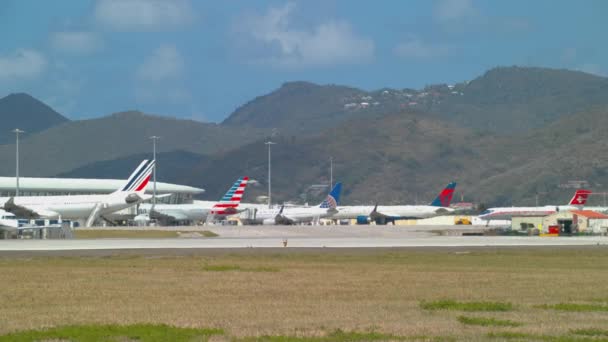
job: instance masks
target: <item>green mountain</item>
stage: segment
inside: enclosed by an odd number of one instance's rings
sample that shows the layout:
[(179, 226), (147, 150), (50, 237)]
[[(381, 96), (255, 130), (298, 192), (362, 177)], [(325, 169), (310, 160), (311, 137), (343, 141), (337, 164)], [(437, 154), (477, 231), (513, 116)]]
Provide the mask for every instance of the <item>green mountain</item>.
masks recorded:
[[(128, 156), (112, 160), (94, 162), (67, 172), (60, 173), (56, 177), (67, 178), (97, 178), (126, 179), (135, 167), (144, 159), (148, 159), (152, 158), (152, 153), (142, 153)], [(162, 182), (166, 182), (187, 185), (183, 181), (183, 174), (190, 176), (193, 168), (208, 159), (206, 156), (190, 152), (182, 151), (172, 151), (168, 152), (157, 153), (156, 160), (157, 181)]]
[[(252, 128), (234, 129), (208, 123), (150, 115), (139, 112), (124, 112), (96, 119), (67, 122), (38, 133), (26, 135), (20, 144), (21, 158), (21, 174), (25, 176), (51, 176), (99, 161), (110, 160), (142, 153), (151, 153), (152, 143), (149, 137), (153, 135), (162, 136), (157, 145), (157, 152), (166, 152), (180, 150), (200, 154), (210, 154), (228, 150), (264, 136), (264, 130)], [(14, 145), (0, 145), (0, 158), (12, 162), (0, 164), (0, 175), (14, 175)]]
[[(240, 108), (220, 125), (153, 116), (137, 112), (121, 113), (98, 119), (66, 122), (37, 133), (25, 135), (22, 144), (22, 175), (49, 176), (67, 172), (71, 174), (87, 174), (99, 169), (110, 173), (151, 154), (150, 135), (162, 135), (158, 143), (160, 179), (205, 188), (207, 198), (218, 198), (237, 177), (247, 175), (259, 182), (247, 191), (246, 200), (251, 201), (260, 195), (266, 195), (268, 152), (264, 138), (275, 128), (272, 151), (273, 197), (278, 202), (289, 200), (313, 203), (320, 201), (328, 189), (322, 187), (329, 183), (329, 158), (334, 157), (334, 181), (344, 182), (344, 203), (427, 203), (448, 181), (459, 181), (456, 198), (494, 205), (534, 205), (537, 197), (540, 204), (564, 204), (572, 195), (572, 181), (577, 181), (597, 192), (606, 190), (607, 163), (602, 156), (608, 145), (608, 96), (607, 79), (578, 72), (551, 69), (510, 67), (494, 69), (468, 83), (429, 86), (423, 89), (383, 89), (372, 92), (337, 86), (321, 86), (303, 82), (288, 83), (273, 93), (258, 98)], [(13, 175), (14, 145), (0, 145), (0, 157), (9, 162), (0, 166), (0, 174)], [(159, 160), (164, 153), (170, 153), (169, 162)], [(602, 205), (600, 195), (591, 199)]]
[(517, 67), (502, 67), (490, 70), (483, 75), (467, 83), (458, 85), (448, 91), (440, 92), (432, 92), (430, 96), (436, 98), (434, 102), (429, 104), (427, 110), (438, 113), (442, 117), (460, 125), (483, 131), (485, 130), (500, 133), (511, 133), (527, 131), (541, 127), (554, 121), (565, 115), (572, 114), (600, 106), (608, 105), (608, 78), (601, 77), (576, 71), (541, 68)]
[[(348, 204), (371, 204), (428, 203), (446, 183), (455, 179), (459, 183), (455, 199), (495, 205), (534, 205), (538, 194), (539, 204), (565, 204), (575, 190), (568, 185), (571, 180), (585, 180), (591, 189), (603, 193), (607, 188), (608, 162), (602, 157), (608, 145), (608, 107), (562, 117), (552, 124), (530, 132), (499, 136), (478, 133), (473, 130), (457, 126), (427, 113), (407, 112), (350, 120), (337, 127), (331, 128), (314, 137), (277, 137), (272, 148), (272, 177), (273, 198), (279, 202), (290, 200), (315, 203), (321, 200), (327, 190), (319, 191), (318, 184), (329, 184), (329, 156), (333, 157), (334, 181), (342, 181), (344, 185), (343, 203)], [(189, 184), (204, 187), (212, 198), (219, 196), (233, 179), (245, 174), (259, 181), (259, 185), (248, 190), (246, 200), (254, 200), (256, 196), (265, 195), (267, 191), (267, 148), (261, 140), (228, 152), (216, 155), (194, 168), (192, 177), (182, 177)], [(591, 199), (590, 204), (603, 204), (603, 197), (597, 196)]]
[[(318, 185), (329, 184), (329, 157), (333, 157), (334, 181), (343, 181), (345, 203), (365, 203), (372, 204), (377, 201), (387, 204), (421, 201), (430, 201), (444, 184), (466, 172), (466, 161), (477, 158), (476, 151), (471, 146), (483, 144), (469, 131), (433, 118), (424, 113), (404, 112), (377, 117), (370, 117), (351, 120), (339, 126), (328, 129), (316, 137), (277, 137), (272, 148), (273, 197), (278, 201), (299, 200), (314, 203), (321, 200), (327, 189), (320, 191)], [(247, 200), (266, 194), (267, 178), (267, 148), (261, 140), (225, 153), (214, 156), (193, 171), (193, 177), (183, 177), (190, 184), (205, 187), (210, 196), (219, 196), (232, 179), (244, 174), (260, 181), (260, 186), (247, 190)], [(206, 174), (205, 179), (194, 179), (199, 174)]]
[(525, 67), (501, 67), (490, 70), (474, 80), (453, 85), (440, 84), (428, 86), (423, 89), (382, 89), (370, 92), (354, 88), (334, 85), (318, 85), (306, 82), (289, 82), (269, 94), (258, 97), (237, 109), (221, 125), (241, 125), (262, 128), (276, 128), (278, 132), (287, 135), (294, 134), (299, 135), (316, 133), (330, 127), (335, 127), (348, 120), (355, 118), (391, 114), (402, 110), (433, 113), (460, 126), (474, 129), (481, 132), (488, 131), (505, 134), (529, 131), (550, 123), (565, 115), (608, 105), (608, 79), (578, 71)]
[(0, 99), (0, 133), (0, 144), (15, 141), (15, 136), (11, 131), (16, 128), (23, 130), (28, 134), (39, 132), (53, 126), (69, 121), (68, 119), (55, 111), (47, 105), (27, 94), (21, 93), (9, 95)]
[(392, 103), (382, 103), (377, 101), (368, 92), (350, 87), (331, 85), (319, 85), (307, 82), (291, 82), (284, 84), (277, 90), (263, 96), (258, 97), (239, 108), (223, 121), (222, 125), (229, 126), (249, 126), (261, 128), (276, 128), (280, 133), (289, 134), (305, 134), (314, 133), (325, 128), (334, 126), (352, 118), (378, 113), (387, 113), (399, 108)]

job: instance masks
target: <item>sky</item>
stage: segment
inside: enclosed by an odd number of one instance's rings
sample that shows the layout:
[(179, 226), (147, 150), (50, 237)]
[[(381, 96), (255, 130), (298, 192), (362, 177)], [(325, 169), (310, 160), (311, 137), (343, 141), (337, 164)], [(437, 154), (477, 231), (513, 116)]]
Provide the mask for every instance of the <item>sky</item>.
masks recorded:
[(453, 83), (470, 80), (497, 66), (535, 66), (579, 70), (603, 76), (608, 76), (608, 19), (608, 0), (567, 1), (529, 0), (496, 1), (492, 0), (394, 0), (372, 1), (354, 0), (259, 1), (133, 0), (2, 0), (0, 7), (0, 97), (24, 91), (43, 101), (65, 116), (74, 120), (92, 118), (128, 110), (210, 122), (220, 122), (248, 101), (277, 89), (285, 82), (302, 80), (323, 84), (340, 84), (371, 90), (383, 88), (420, 88), (430, 84)]

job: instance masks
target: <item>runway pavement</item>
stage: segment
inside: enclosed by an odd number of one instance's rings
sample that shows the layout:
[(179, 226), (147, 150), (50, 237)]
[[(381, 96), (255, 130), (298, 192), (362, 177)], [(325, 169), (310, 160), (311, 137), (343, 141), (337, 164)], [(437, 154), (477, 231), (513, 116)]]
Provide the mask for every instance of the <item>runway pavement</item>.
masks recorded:
[(288, 248), (378, 248), (401, 247), (490, 247), (513, 246), (579, 246), (608, 245), (608, 237), (598, 236), (587, 237), (489, 236), (453, 236), (437, 235), (437, 231), (445, 231), (450, 229), (473, 230), (480, 228), (470, 227), (457, 228), (449, 227), (434, 227), (346, 226), (318, 226), (282, 227), (278, 226), (258, 227), (178, 227), (169, 229), (184, 231), (196, 229), (212, 230), (220, 236), (212, 238), (120, 239), (33, 240), (0, 240), (0, 251), (41, 251), (151, 249), (207, 249), (254, 248), (281, 248), (286, 243)]

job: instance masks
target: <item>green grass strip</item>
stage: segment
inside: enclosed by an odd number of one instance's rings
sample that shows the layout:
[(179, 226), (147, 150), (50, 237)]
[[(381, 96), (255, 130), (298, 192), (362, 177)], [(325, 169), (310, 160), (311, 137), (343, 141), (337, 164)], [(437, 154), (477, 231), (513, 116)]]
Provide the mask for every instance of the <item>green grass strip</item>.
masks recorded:
[(590, 328), (586, 328), (588, 329), (582, 329), (572, 330), (571, 333), (577, 335), (589, 336), (596, 337), (608, 337), (608, 330), (604, 329)]
[(203, 266), (203, 270), (213, 272), (232, 272), (237, 271), (244, 272), (279, 272), (279, 269), (275, 267), (260, 266), (254, 267), (242, 267), (238, 265), (229, 264), (227, 265), (207, 265)]
[(467, 325), (489, 326), (508, 327), (518, 327), (523, 325), (522, 323), (509, 320), (501, 320), (493, 318), (475, 317), (460, 316), (457, 318), (460, 323)]
[(446, 340), (441, 338), (434, 338), (426, 336), (408, 337), (382, 333), (378, 332), (346, 332), (339, 329), (324, 336), (285, 336), (279, 335), (271, 336), (249, 337), (235, 340), (239, 342), (355, 342), (378, 341), (441, 341)]
[(608, 312), (608, 305), (601, 304), (581, 303), (560, 303), (552, 305), (544, 305), (536, 306), (536, 308), (544, 309), (549, 310), (553, 310), (573, 312)]
[(210, 336), (224, 334), (223, 329), (191, 328), (181, 328), (160, 324), (161, 325), (147, 324), (138, 324), (134, 325), (90, 325), (68, 326), (36, 330), (23, 331), (0, 336), (0, 341), (30, 342), (47, 340), (54, 341), (92, 342), (113, 341), (136, 341), (140, 342), (189, 341), (195, 340), (200, 341), (207, 341)]
[(446, 310), (463, 311), (472, 312), (476, 311), (489, 312), (502, 312), (509, 311), (513, 310), (513, 306), (511, 303), (503, 302), (459, 302), (452, 300), (439, 300), (441, 301), (425, 302), (421, 302), (420, 307), (426, 310)]

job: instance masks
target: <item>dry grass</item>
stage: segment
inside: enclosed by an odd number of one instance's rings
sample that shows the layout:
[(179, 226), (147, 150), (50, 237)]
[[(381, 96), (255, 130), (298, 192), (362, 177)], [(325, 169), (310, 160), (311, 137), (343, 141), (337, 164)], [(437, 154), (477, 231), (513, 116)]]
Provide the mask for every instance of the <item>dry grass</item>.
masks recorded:
[[(321, 251), (317, 254), (290, 250), (274, 251), (249, 250), (222, 253), (201, 251), (198, 255), (174, 255), (170, 251), (158, 256), (63, 257), (0, 258), (0, 333), (60, 325), (145, 323), (223, 329), (230, 338), (271, 335), (296, 336), (326, 336), (336, 331), (375, 332), (389, 336), (445, 337), (460, 340), (484, 340), (492, 336), (504, 339), (507, 335), (535, 336), (571, 336), (573, 330), (603, 328), (608, 317), (606, 312), (574, 312), (542, 309), (538, 306), (562, 303), (591, 303), (605, 296), (605, 286), (608, 282), (608, 249), (598, 247), (582, 249), (530, 249), (474, 250), (467, 254), (444, 250)], [(456, 310), (423, 310), (420, 303), (440, 300), (463, 302), (492, 302), (513, 303), (513, 311), (491, 313), (494, 319), (521, 322), (522, 327), (496, 327), (464, 325), (457, 320), (464, 312)], [(241, 270), (279, 270), (278, 272), (208, 271), (215, 264), (219, 270), (228, 265)]]

